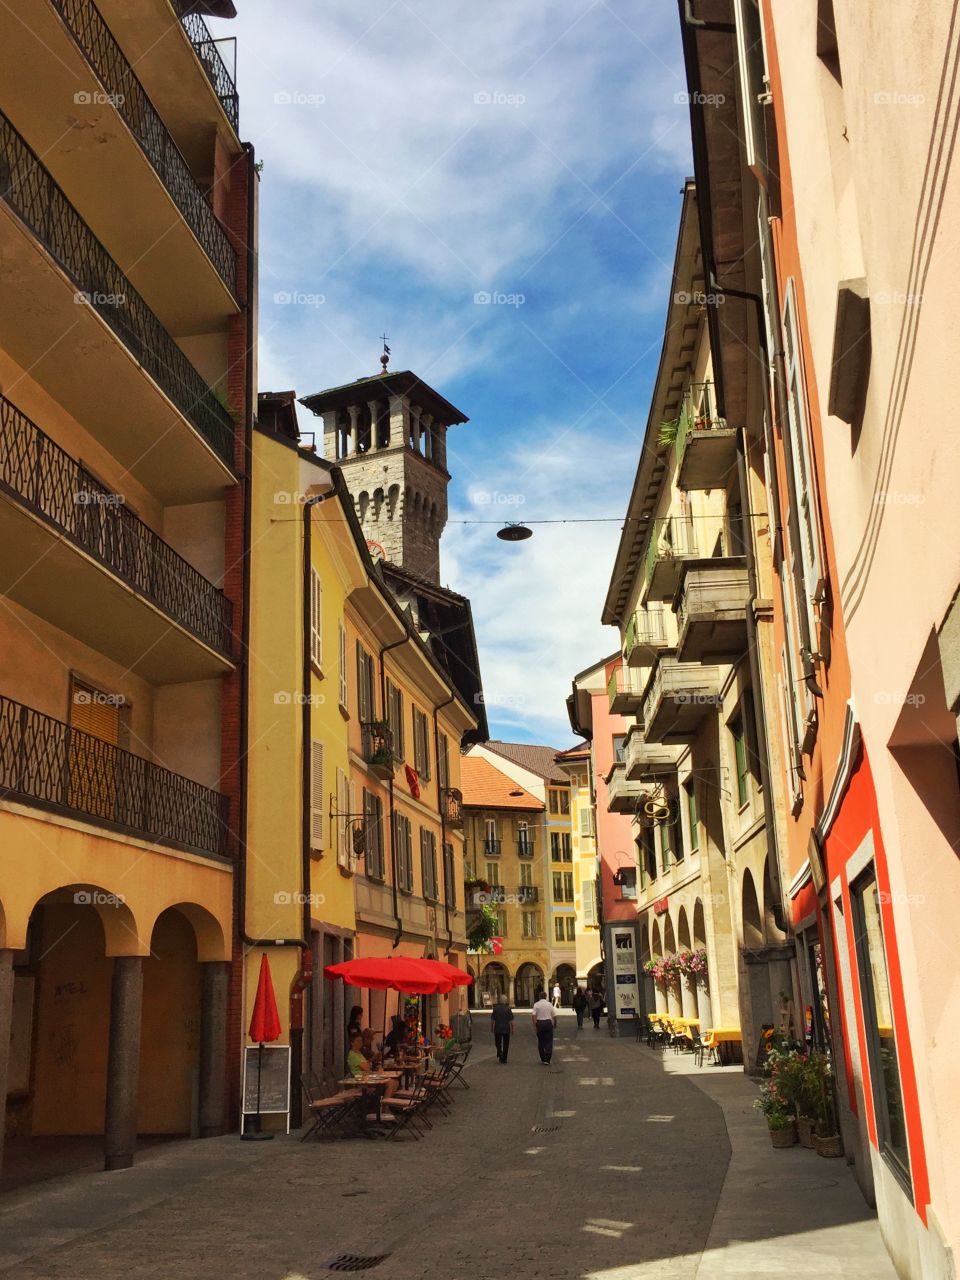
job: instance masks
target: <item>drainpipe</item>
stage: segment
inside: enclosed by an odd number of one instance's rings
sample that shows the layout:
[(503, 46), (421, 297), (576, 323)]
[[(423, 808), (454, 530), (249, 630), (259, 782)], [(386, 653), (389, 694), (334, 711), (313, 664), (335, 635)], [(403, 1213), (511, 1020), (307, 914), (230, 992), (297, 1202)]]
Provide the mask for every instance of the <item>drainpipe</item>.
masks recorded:
[[(397, 883), (397, 870), (395, 828), (395, 783), (393, 774), (391, 774), (389, 785), (390, 838), (392, 871), (392, 897), (397, 930), (393, 942), (394, 950), (399, 944), (403, 935), (403, 925), (399, 910), (399, 897)], [(400, 647), (409, 642), (411, 636), (409, 632), (402, 639), (384, 646), (379, 652), (380, 683), (381, 689), (381, 702), (385, 722), (387, 719), (387, 699), (385, 665), (384, 659), (387, 652)]]
[[(438, 806), (441, 829), (441, 861), (444, 855), (446, 827), (444, 803), (442, 792), (439, 783), (439, 739), (438, 712), (451, 704), (457, 699), (455, 694), (433, 708), (434, 754), (437, 763), (438, 783)], [(450, 925), (450, 917), (446, 877), (446, 868), (444, 868), (444, 911), (445, 927), (448, 937), (448, 951), (452, 944), (452, 931)]]

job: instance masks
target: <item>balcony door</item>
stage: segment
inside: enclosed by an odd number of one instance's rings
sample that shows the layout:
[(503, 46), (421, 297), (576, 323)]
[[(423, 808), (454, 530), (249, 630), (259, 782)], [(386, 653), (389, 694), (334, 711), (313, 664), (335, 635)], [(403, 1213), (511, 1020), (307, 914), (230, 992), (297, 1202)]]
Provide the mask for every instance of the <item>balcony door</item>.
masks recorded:
[(119, 746), (122, 728), (122, 698), (75, 679), (71, 688), (68, 789), (68, 806), (108, 820), (117, 820)]

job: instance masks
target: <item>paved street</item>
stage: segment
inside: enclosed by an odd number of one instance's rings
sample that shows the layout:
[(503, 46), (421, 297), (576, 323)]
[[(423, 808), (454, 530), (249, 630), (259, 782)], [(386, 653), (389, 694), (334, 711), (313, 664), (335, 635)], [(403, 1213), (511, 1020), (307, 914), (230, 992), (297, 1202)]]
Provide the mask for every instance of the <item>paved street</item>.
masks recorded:
[(844, 1161), (828, 1161), (800, 1148), (773, 1152), (761, 1120), (749, 1106), (755, 1089), (736, 1068), (697, 1070), (688, 1058), (660, 1052), (562, 1020), (553, 1067), (541, 1068), (527, 1016), (521, 1016), (507, 1067), (497, 1064), (480, 1017), (469, 1091), (457, 1091), (456, 1109), (422, 1141), (242, 1144), (236, 1137), (153, 1148), (131, 1172), (72, 1176), (11, 1194), (0, 1206), (0, 1272), (25, 1280), (108, 1280), (112, 1277), (202, 1277), (206, 1280), (317, 1280), (339, 1254), (388, 1255), (370, 1274), (378, 1280), (458, 1280), (462, 1277), (593, 1277), (613, 1280), (795, 1274), (799, 1265), (818, 1276), (894, 1277), (879, 1235)]

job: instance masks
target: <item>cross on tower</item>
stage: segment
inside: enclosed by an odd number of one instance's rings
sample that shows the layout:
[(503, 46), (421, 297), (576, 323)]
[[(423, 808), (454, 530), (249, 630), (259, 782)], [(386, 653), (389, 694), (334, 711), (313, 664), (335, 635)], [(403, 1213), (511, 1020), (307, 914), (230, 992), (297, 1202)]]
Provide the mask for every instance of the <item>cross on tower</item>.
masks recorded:
[(380, 337), (383, 344), (383, 353), (380, 358), (380, 362), (384, 373), (386, 372), (391, 350), (387, 344), (387, 336), (384, 332)]

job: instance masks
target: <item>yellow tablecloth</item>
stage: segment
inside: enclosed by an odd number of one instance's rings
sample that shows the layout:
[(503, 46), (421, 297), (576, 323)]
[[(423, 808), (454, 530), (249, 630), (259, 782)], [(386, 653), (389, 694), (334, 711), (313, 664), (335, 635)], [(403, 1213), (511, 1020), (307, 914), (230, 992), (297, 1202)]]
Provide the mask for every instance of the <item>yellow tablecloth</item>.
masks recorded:
[(721, 1043), (738, 1042), (742, 1041), (742, 1034), (740, 1028), (708, 1028), (703, 1036), (704, 1043), (708, 1046)]

